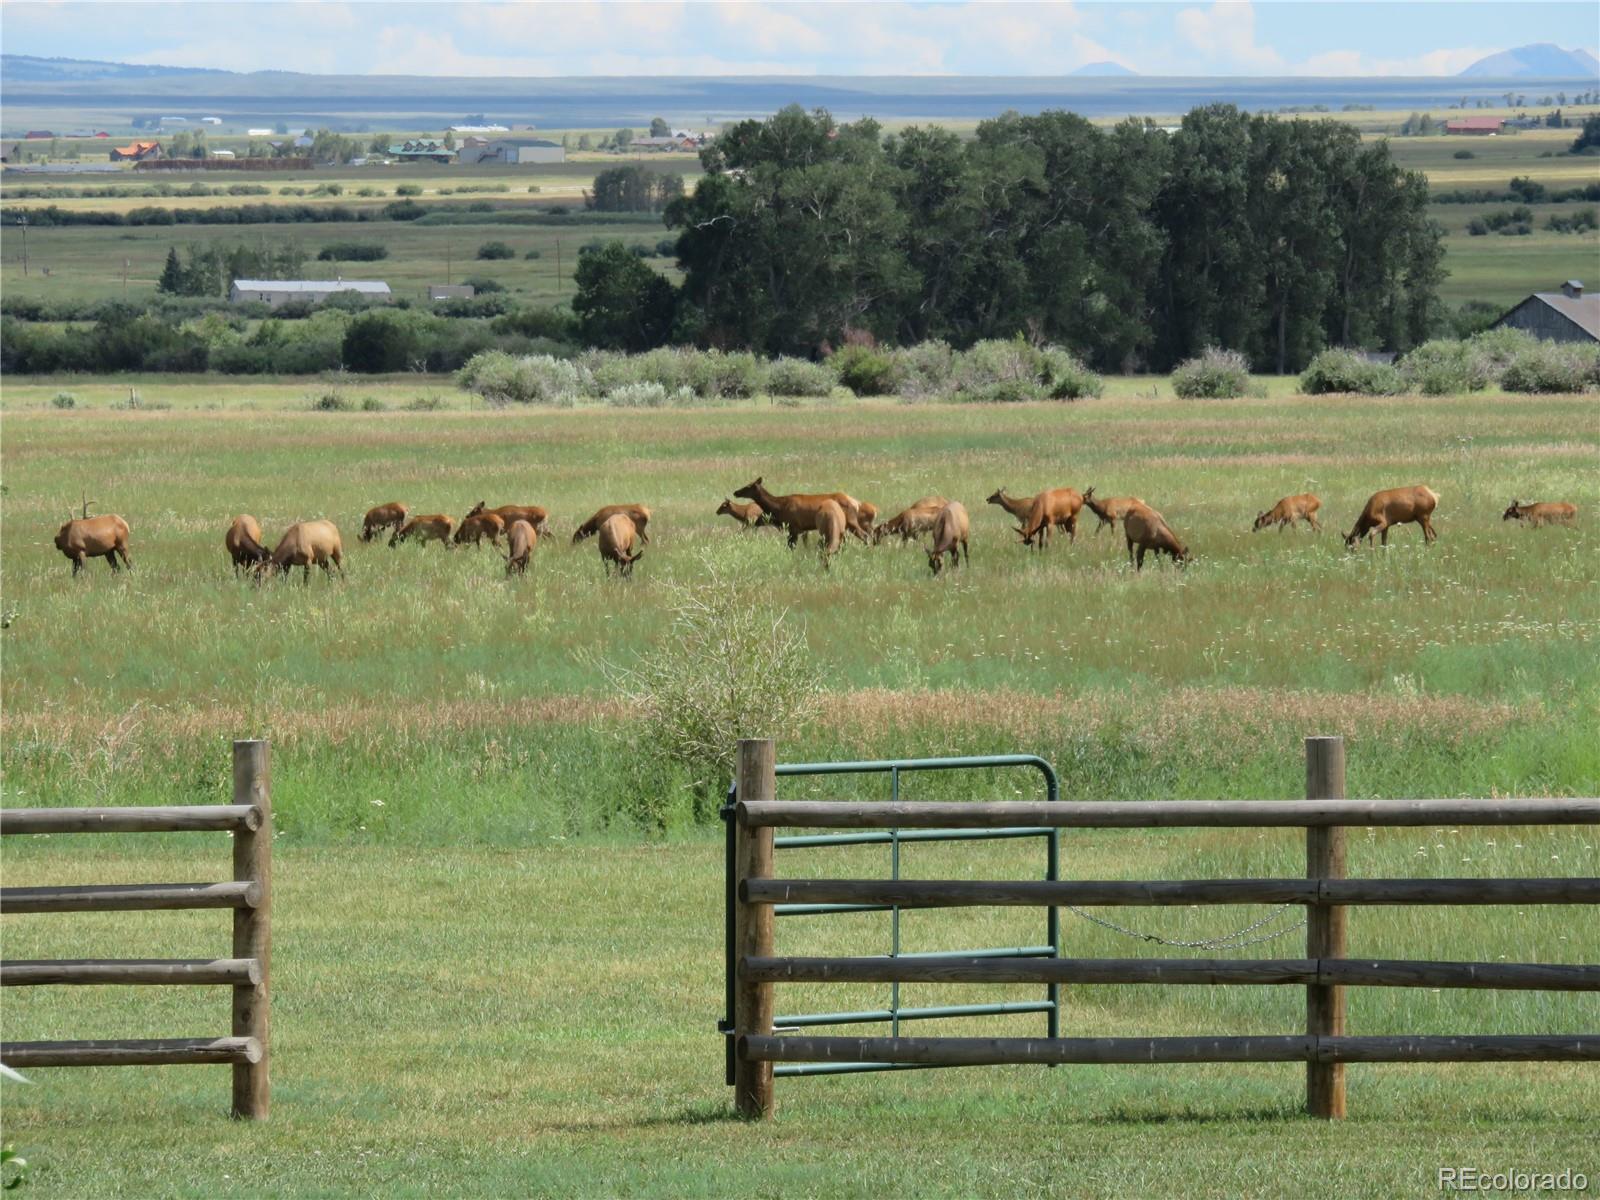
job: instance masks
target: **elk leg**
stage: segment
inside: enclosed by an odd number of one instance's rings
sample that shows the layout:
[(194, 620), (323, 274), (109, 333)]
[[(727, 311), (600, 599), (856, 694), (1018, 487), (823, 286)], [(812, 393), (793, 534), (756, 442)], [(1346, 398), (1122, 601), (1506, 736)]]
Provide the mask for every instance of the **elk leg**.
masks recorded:
[(1314, 513), (1308, 513), (1306, 519), (1315, 532), (1320, 534), (1321, 527)]
[(115, 572), (119, 571), (115, 551), (113, 550), (105, 555), (109, 567)]
[(1140, 544), (1137, 549), (1137, 553), (1136, 570), (1142, 571), (1142, 567), (1146, 554), (1146, 545)]
[(1421, 522), (1424, 531), (1426, 543), (1431, 543), (1436, 540), (1437, 535), (1432, 526), (1430, 517), (1424, 516)]

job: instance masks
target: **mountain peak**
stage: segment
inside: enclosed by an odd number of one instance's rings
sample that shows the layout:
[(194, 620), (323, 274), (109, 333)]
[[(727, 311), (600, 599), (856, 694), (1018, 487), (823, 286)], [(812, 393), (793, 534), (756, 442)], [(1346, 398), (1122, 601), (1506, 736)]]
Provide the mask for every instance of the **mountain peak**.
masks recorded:
[(1483, 58), (1458, 73), (1460, 77), (1519, 79), (1594, 79), (1600, 76), (1600, 61), (1585, 49), (1566, 50), (1552, 43), (1539, 43), (1514, 48)]
[(1083, 65), (1068, 73), (1073, 76), (1130, 77), (1137, 76), (1138, 72), (1132, 70), (1118, 63), (1111, 61), (1100, 61)]

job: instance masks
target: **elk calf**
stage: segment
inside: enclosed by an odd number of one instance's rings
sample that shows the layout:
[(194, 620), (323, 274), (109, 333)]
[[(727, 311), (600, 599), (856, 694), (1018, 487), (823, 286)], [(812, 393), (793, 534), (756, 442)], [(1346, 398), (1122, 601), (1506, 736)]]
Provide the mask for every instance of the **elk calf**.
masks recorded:
[(1390, 527), (1406, 523), (1417, 523), (1422, 529), (1426, 543), (1431, 544), (1437, 537), (1431, 523), (1431, 514), (1435, 510), (1439, 497), (1434, 491), (1422, 485), (1378, 491), (1371, 496), (1346, 539), (1347, 548), (1353, 548), (1358, 540), (1365, 536), (1370, 543), (1372, 533), (1380, 533), (1382, 544), (1386, 546)]
[(633, 565), (642, 555), (642, 550), (635, 550), (637, 531), (633, 521), (625, 513), (617, 513), (606, 519), (599, 527), (599, 552), (609, 577), (614, 565), (621, 576), (631, 576)]
[(262, 544), (262, 530), (256, 518), (248, 514), (241, 514), (235, 518), (225, 536), (225, 547), (229, 554), (237, 577), (243, 567), (251, 567), (269, 558), (271, 553)]
[(363, 542), (371, 542), (377, 535), (378, 531), (387, 528), (397, 530), (405, 524), (409, 514), (408, 506), (400, 502), (392, 502), (369, 509), (363, 518), (363, 529), (358, 539)]
[(520, 519), (512, 522), (507, 531), (508, 550), (507, 557), (507, 577), (525, 573), (532, 554), (538, 543), (538, 535), (531, 524)]
[(1514, 499), (1503, 515), (1503, 520), (1524, 521), (1529, 527), (1538, 527), (1548, 523), (1556, 523), (1573, 527), (1577, 514), (1577, 506), (1568, 502), (1540, 502), (1524, 505)]
[(900, 535), (903, 544), (924, 533), (931, 531), (939, 513), (949, 502), (942, 497), (928, 496), (919, 499), (898, 514), (879, 525), (873, 531), (873, 541), (879, 543), (885, 536)]
[(756, 502), (738, 502), (726, 498), (718, 508), (715, 515), (728, 515), (746, 529), (761, 525), (764, 513)]
[(1083, 492), (1083, 503), (1099, 518), (1099, 523), (1096, 527), (1096, 534), (1109, 526), (1114, 532), (1117, 521), (1125, 519), (1127, 513), (1136, 507), (1146, 506), (1144, 501), (1137, 497), (1118, 497), (1102, 500), (1095, 497), (1095, 488), (1091, 486)]
[(1259, 514), (1253, 525), (1252, 532), (1259, 531), (1274, 524), (1283, 532), (1297, 520), (1303, 520), (1311, 526), (1314, 531), (1320, 533), (1321, 528), (1316, 515), (1321, 506), (1321, 500), (1313, 494), (1308, 493), (1281, 498), (1271, 509)]
[(949, 553), (952, 569), (959, 567), (964, 553), (966, 561), (970, 566), (970, 550), (968, 545), (969, 527), (969, 517), (963, 505), (958, 502), (951, 502), (944, 507), (937, 516), (933, 529), (933, 545), (928, 554), (930, 568), (935, 576), (940, 573), (944, 555)]
[(113, 571), (119, 570), (118, 559), (131, 570), (132, 565), (128, 550), (130, 528), (125, 520), (118, 515), (106, 514), (99, 517), (71, 519), (58, 530), (54, 544), (73, 564), (72, 574), (76, 576), (89, 558), (104, 557)]
[(1147, 553), (1167, 554), (1180, 566), (1192, 559), (1189, 550), (1177, 537), (1159, 513), (1145, 505), (1140, 505), (1129, 510), (1123, 517), (1123, 526), (1130, 559), (1140, 571)]
[(393, 534), (388, 544), (391, 548), (413, 537), (420, 545), (431, 541), (438, 541), (447, 549), (452, 548), (451, 535), (455, 525), (454, 518), (444, 514), (431, 514), (412, 518)]
[(504, 505), (492, 510), (487, 509), (484, 501), (480, 500), (465, 516), (469, 518), (491, 510), (508, 524), (517, 519), (527, 520), (542, 537), (548, 535), (548, 513), (545, 508), (535, 505)]

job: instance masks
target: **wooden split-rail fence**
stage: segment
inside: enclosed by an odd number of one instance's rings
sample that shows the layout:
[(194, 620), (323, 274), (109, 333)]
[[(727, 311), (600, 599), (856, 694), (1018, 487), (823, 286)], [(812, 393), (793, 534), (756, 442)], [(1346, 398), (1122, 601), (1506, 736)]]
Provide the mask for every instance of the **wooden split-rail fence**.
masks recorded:
[[(1600, 1061), (1600, 1034), (1413, 1036), (1349, 1036), (1346, 1032), (1344, 987), (1363, 986), (1600, 991), (1600, 965), (1350, 959), (1345, 952), (1348, 908), (1372, 905), (1600, 904), (1600, 878), (1347, 879), (1346, 827), (1600, 824), (1600, 799), (1346, 800), (1343, 739), (1311, 738), (1306, 741), (1307, 788), (1305, 801), (1161, 801), (1114, 803), (868, 803), (777, 800), (773, 742), (747, 739), (739, 745), (734, 856), (736, 968), (733, 1015), (735, 1103), (750, 1118), (774, 1114), (774, 1062), (840, 1062), (917, 1065), (1305, 1062), (1307, 1111), (1327, 1119), (1346, 1115), (1343, 1063)], [(1306, 987), (1306, 1032), (1287, 1036), (1098, 1037), (851, 1037), (778, 1034), (774, 1030), (774, 985), (795, 982), (1290, 985)], [(792, 903), (902, 907), (1290, 904), (1307, 907), (1305, 958), (1263, 960), (1207, 958), (790, 957), (774, 948), (774, 905)], [(1015, 826), (1066, 828), (1285, 827), (1306, 829), (1305, 878), (1162, 881), (996, 881), (774, 878), (774, 829), (990, 829)]]
[(233, 910), (232, 957), (213, 959), (76, 959), (0, 962), (0, 986), (63, 985), (224, 985), (232, 988), (232, 1033), (229, 1037), (0, 1043), (0, 1061), (13, 1068), (192, 1063), (232, 1064), (232, 1116), (265, 1120), (269, 1110), (269, 986), (272, 820), (268, 742), (236, 741), (233, 745), (233, 803), (229, 805), (126, 808), (17, 808), (0, 810), (0, 835), (228, 831), (232, 834), (233, 879), (228, 882), (7, 887), (0, 890), (0, 914), (225, 908)]

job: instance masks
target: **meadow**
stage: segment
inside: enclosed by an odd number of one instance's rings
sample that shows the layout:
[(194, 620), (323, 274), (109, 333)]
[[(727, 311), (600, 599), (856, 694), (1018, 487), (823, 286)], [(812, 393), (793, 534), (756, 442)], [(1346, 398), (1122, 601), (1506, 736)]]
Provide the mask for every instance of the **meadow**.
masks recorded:
[[(1349, 1121), (1329, 1126), (1302, 1118), (1299, 1066), (1007, 1069), (779, 1081), (779, 1120), (762, 1128), (734, 1121), (722, 1071), (720, 776), (655, 755), (610, 676), (675, 639), (683, 605), (715, 595), (796, 630), (826, 691), (818, 717), (779, 734), (779, 761), (1027, 751), (1054, 762), (1068, 799), (1291, 798), (1303, 790), (1302, 737), (1344, 734), (1351, 796), (1595, 795), (1600, 786), (1600, 567), (1593, 552), (1600, 442), (1594, 396), (1303, 397), (1290, 379), (1262, 379), (1249, 400), (1179, 401), (1165, 378), (1111, 377), (1101, 400), (1004, 406), (825, 399), (664, 409), (486, 409), (442, 376), (7, 378), (4, 383), (0, 755), (4, 805), (223, 803), (232, 737), (272, 739), (275, 807), (274, 1116), (261, 1127), (227, 1122), (225, 1070), (36, 1071), (34, 1085), (5, 1087), (5, 1136), (34, 1164), (27, 1190), (44, 1195), (605, 1194), (1389, 1196), (1433, 1188), (1439, 1165), (1600, 1170), (1593, 1139), (1594, 1070), (1570, 1064), (1351, 1067)], [(338, 225), (32, 230), (26, 282), (8, 228), (0, 286), (34, 294), (117, 295), (126, 256), (133, 299), (149, 293), (167, 246), (212, 238), (393, 239), (392, 259), (360, 266), (407, 288), (483, 270), (539, 303), (561, 298), (552, 245), (591, 236), (583, 227)], [(777, 491), (843, 488), (890, 513), (929, 492), (964, 501), (973, 518), (972, 563), (935, 580), (917, 547), (849, 545), (825, 574), (814, 552), (713, 515), (719, 501), (759, 474)], [(1600, 932), (1584, 910), (1534, 907), (1353, 913), (1350, 952), (1364, 956), (1594, 963)], [(1595, 829), (1352, 830), (1351, 875), (1600, 875)], [(1299, 988), (1067, 988), (1063, 1031), (1082, 1035), (1294, 1033), (1304, 1017)], [(1290, 833), (1093, 831), (1063, 838), (1065, 875), (1107, 879), (1299, 874), (1305, 847)], [(7, 1038), (172, 1036), (222, 1032), (228, 1004), (211, 989), (38, 989), (6, 994)], [(1351, 1033), (1592, 1032), (1600, 1004), (1588, 995), (1352, 989)], [(1140, 496), (1163, 511), (1197, 560), (1132, 570), (1121, 538), (1084, 513), (1076, 541), (1031, 554), (987, 495), (1065, 485)], [(222, 834), (157, 839), (13, 838), (2, 849), (6, 885), (204, 877), (227, 861)], [(476, 500), (546, 504), (553, 523), (526, 579), (509, 581), (494, 551), (357, 543), (363, 510), (391, 499), (460, 517)], [(217, 913), (0, 918), (6, 958), (220, 953), (228, 924)], [(1506, 302), (1582, 271), (1594, 236), (1472, 237), (1451, 231), (1447, 299)], [(345, 532), (347, 578), (250, 584), (230, 570), (221, 537), (236, 512), (253, 512), (273, 539), (293, 520), (328, 517)], [(131, 522), (133, 572), (71, 574), (50, 539), (82, 496)], [(1341, 537), (1372, 490), (1412, 482), (1440, 493), (1435, 546), (1405, 526), (1384, 550), (1345, 551)], [(652, 541), (631, 580), (611, 579), (570, 530), (601, 503), (649, 503)], [(1036, 939), (1033, 913), (959, 910), (906, 916), (908, 950)], [(908, 850), (907, 873), (1017, 876), (1037, 871), (1037, 846)], [(882, 953), (887, 923), (873, 913), (779, 930), (782, 951)], [(1263, 909), (1163, 909), (1109, 914), (1172, 938), (1212, 937), (1265, 916)], [(907, 798), (1023, 798), (1032, 783), (990, 775), (916, 778)], [(1322, 496), (1324, 532), (1250, 533), (1256, 512), (1305, 489)], [(1064, 917), (1066, 953), (1112, 957), (1164, 951)], [(1576, 501), (1577, 528), (1525, 529), (1499, 519), (1511, 499)], [(781, 1009), (879, 1005), (884, 989), (786, 987)], [(817, 852), (796, 874), (884, 865), (866, 849)], [(1494, 172), (1538, 175), (1539, 149), (1495, 142)], [(1042, 1017), (957, 1022), (951, 1033), (1039, 1033)], [(540, 258), (467, 262), (492, 237)], [(911, 1004), (977, 1000), (971, 990), (906, 989)], [(644, 223), (593, 231), (652, 245), (665, 231)], [(1242, 953), (1298, 954), (1301, 934)], [(357, 411), (311, 411), (331, 388)]]

